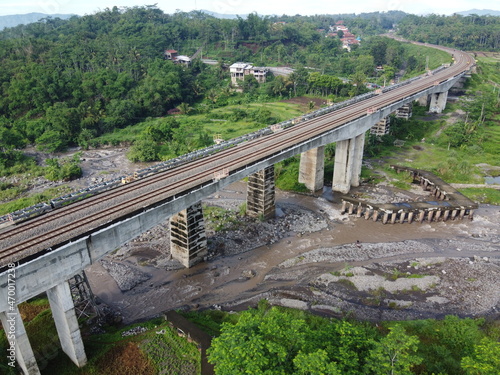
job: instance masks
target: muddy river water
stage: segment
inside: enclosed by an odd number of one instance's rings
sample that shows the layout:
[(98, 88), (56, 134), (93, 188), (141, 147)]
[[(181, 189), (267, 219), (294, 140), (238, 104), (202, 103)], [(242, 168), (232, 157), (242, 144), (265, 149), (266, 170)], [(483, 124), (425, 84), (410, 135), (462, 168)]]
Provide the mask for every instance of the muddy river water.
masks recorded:
[[(328, 302), (334, 293), (316, 288), (319, 276), (350, 267), (374, 267), (384, 261), (391, 265), (424, 257), (474, 259), (487, 259), (487, 264), (480, 267), (497, 267), (487, 272), (493, 279), (493, 288), (499, 284), (500, 246), (500, 207), (483, 205), (476, 213), (473, 221), (400, 224), (386, 224), (340, 214), (340, 201), (326, 188), (322, 195), (305, 195), (277, 191), (277, 222), (287, 223), (288, 231), (277, 240), (268, 241), (261, 245), (256, 236), (254, 249), (238, 249), (238, 242), (226, 242), (226, 250), (189, 269), (168, 267), (157, 259), (169, 256), (166, 242), (156, 237), (166, 235), (166, 228), (154, 233), (101, 262), (95, 264), (86, 270), (92, 290), (104, 303), (120, 311), (125, 323), (144, 318), (172, 309), (183, 308), (197, 309), (212, 308), (235, 310), (254, 305), (262, 298), (267, 298), (276, 303), (310, 309), (315, 305), (325, 306), (322, 312), (329, 309)], [(232, 185), (203, 202), (235, 208), (245, 200), (245, 184), (240, 182)], [(133, 279), (131, 288), (120, 288), (117, 278), (110, 270), (109, 264), (118, 264), (125, 267), (123, 272)], [(480, 310), (491, 314), (500, 311), (498, 304), (500, 296), (494, 292), (480, 291), (493, 295), (488, 305)], [(290, 208), (299, 208), (300, 221), (288, 225), (287, 216)], [(355, 307), (341, 304), (331, 311), (342, 312)], [(328, 256), (315, 257), (317, 249), (328, 249)], [(485, 273), (470, 262), (459, 263), (476, 268), (478, 274)], [(309, 299), (313, 293), (316, 299), (313, 305)], [(388, 199), (393, 199), (390, 191), (385, 190)], [(446, 296), (447, 301), (453, 301), (453, 296)], [(447, 273), (442, 268), (434, 272)], [(374, 244), (388, 244), (383, 247)], [(150, 246), (151, 241), (157, 245)]]

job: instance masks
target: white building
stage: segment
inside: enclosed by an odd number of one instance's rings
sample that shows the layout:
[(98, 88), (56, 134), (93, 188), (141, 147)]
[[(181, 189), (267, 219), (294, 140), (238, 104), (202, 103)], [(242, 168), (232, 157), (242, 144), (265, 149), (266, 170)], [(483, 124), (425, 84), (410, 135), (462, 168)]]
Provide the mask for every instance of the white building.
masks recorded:
[(262, 67), (255, 67), (248, 63), (240, 62), (236, 62), (229, 67), (231, 75), (231, 82), (233, 86), (239, 86), (238, 80), (243, 81), (245, 76), (252, 74), (260, 84), (266, 81), (266, 76), (269, 70), (268, 68)]

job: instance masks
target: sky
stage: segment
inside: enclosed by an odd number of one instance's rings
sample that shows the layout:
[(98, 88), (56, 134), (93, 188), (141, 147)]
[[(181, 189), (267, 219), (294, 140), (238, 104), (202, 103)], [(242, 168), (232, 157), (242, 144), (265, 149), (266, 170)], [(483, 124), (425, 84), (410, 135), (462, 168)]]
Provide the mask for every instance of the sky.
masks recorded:
[(188, 12), (192, 10), (207, 10), (223, 14), (246, 14), (255, 12), (260, 15), (283, 14), (292, 15), (299, 14), (303, 15), (324, 14), (357, 13), (380, 11), (399, 10), (415, 14), (427, 14), (431, 13), (448, 15), (457, 12), (473, 9), (481, 9), (500, 10), (500, 0), (361, 0), (352, 1), (346, 0), (287, 0), (283, 1), (263, 0), (154, 0), (143, 2), (146, 0), (0, 0), (0, 15), (21, 14), (35, 12), (51, 14), (76, 14), (80, 15), (91, 14), (114, 6), (123, 7), (129, 7), (155, 4), (166, 13), (174, 13), (178, 10)]

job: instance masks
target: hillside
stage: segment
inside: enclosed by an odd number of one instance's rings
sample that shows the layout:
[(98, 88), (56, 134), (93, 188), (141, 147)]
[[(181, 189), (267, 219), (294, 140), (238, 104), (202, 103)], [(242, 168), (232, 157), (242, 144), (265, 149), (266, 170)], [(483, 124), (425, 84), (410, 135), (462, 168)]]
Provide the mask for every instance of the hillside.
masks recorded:
[(44, 18), (55, 18), (68, 19), (77, 15), (71, 14), (51, 14), (37, 13), (33, 12), (33, 13), (24, 14), (20, 14), (0, 16), (0, 30), (10, 27), (15, 27), (19, 25), (24, 25), (36, 22)]
[(457, 12), (456, 14), (464, 16), (474, 15), (483, 16), (489, 15), (490, 16), (500, 16), (500, 11), (498, 10), (484, 9), (481, 10), (477, 9), (472, 9), (467, 11)]

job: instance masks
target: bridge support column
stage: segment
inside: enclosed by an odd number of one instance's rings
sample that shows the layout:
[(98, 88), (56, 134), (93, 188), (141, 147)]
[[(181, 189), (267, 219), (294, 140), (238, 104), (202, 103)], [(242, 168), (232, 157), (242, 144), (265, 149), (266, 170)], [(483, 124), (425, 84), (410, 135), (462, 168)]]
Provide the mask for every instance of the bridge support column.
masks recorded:
[(247, 192), (247, 215), (254, 217), (262, 216), (265, 220), (274, 217), (275, 213), (275, 193), (274, 170), (274, 164), (262, 170), (257, 172), (248, 177)]
[(324, 178), (324, 153), (326, 147), (323, 146), (307, 151), (301, 154), (300, 162), (299, 179), (299, 183), (304, 183), (307, 188), (312, 192), (317, 191), (323, 188)]
[(47, 294), (55, 324), (58, 334), (62, 349), (68, 356), (79, 368), (86, 364), (87, 360), (76, 314), (68, 282), (66, 281), (48, 290)]
[(436, 93), (431, 95), (430, 105), (429, 107), (429, 111), (433, 113), (442, 113), (446, 106), (446, 103), (448, 95), (448, 91), (444, 91), (446, 92)]
[(404, 105), (396, 110), (396, 117), (398, 118), (402, 118), (408, 120), (412, 117), (412, 113), (413, 103), (411, 102)]
[[(6, 353), (7, 357), (8, 363), (16, 362), (22, 370), (25, 375), (40, 375), (40, 371), (37, 364), (35, 356), (32, 349), (18, 308), (15, 306), (13, 311), (7, 312), (0, 312), (0, 318), (5, 333), (6, 333), (8, 340), (8, 349)], [(15, 358), (11, 358), (13, 354)]]
[(388, 134), (390, 130), (390, 116), (386, 116), (379, 121), (370, 129), (370, 133), (375, 135), (378, 136), (382, 136)]
[(360, 177), (365, 135), (363, 133), (352, 139), (337, 142), (336, 149), (332, 190), (345, 194), (349, 192), (351, 186), (359, 186), (359, 177)]
[(201, 202), (199, 202), (183, 210), (170, 218), (170, 244), (172, 257), (180, 262), (187, 268), (199, 263), (207, 254), (207, 243), (205, 231), (203, 212)]
[(365, 133), (363, 133), (354, 138), (355, 142), (353, 160), (353, 172), (351, 182), (351, 186), (356, 187), (360, 186), (360, 177), (361, 173), (363, 156), (365, 139)]

